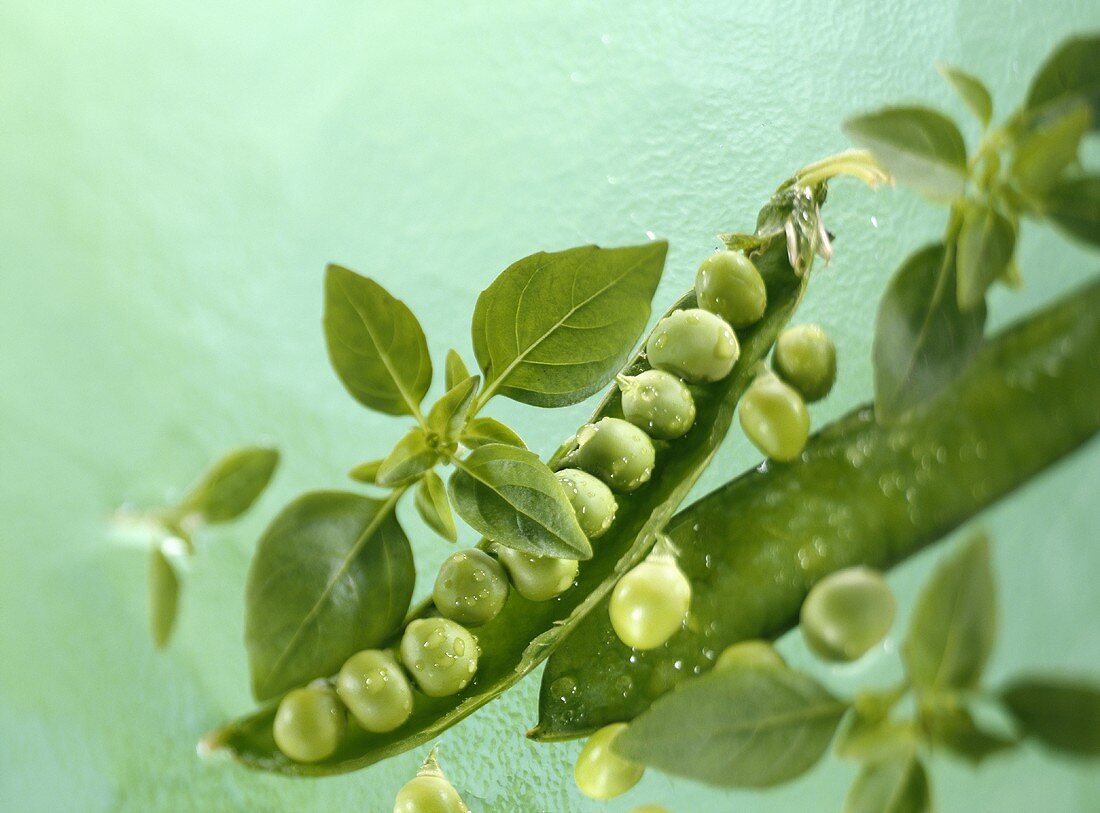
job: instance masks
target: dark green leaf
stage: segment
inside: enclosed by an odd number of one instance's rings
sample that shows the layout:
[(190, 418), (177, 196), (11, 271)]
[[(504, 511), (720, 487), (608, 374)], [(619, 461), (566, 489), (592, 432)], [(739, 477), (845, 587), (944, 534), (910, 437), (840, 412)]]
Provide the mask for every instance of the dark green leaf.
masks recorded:
[(475, 396), (481, 378), (477, 376), (470, 376), (460, 382), (443, 395), (430, 410), (427, 421), (429, 428), (441, 437), (449, 439), (458, 437), (466, 421), (467, 414)]
[(1042, 66), (1033, 81), (1028, 93), (1026, 105), (1028, 110), (1039, 113), (1071, 104), (1078, 100), (1084, 100), (1092, 109), (1092, 128), (1100, 128), (1100, 36), (1071, 37), (1061, 45)]
[(867, 763), (857, 777), (845, 801), (843, 813), (926, 813), (932, 809), (931, 795), (926, 772), (918, 759), (911, 757)]
[(276, 696), (295, 686), (337, 671), (347, 657), (359, 650), (378, 645), (401, 624), (411, 598), (415, 572), (410, 545), (393, 512), (398, 492), (381, 501), (350, 493), (314, 491), (295, 500), (272, 522), (260, 541), (249, 572), (246, 599), (246, 637), (254, 696), (261, 700)]
[(1014, 740), (982, 728), (968, 709), (955, 705), (927, 705), (922, 708), (921, 720), (933, 744), (942, 746), (972, 763), (978, 764), (991, 755), (1011, 749), (1017, 744)]
[(426, 524), (448, 541), (453, 542), (457, 541), (457, 530), (444, 483), (436, 472), (430, 471), (418, 484), (414, 500), (417, 510)]
[(944, 78), (953, 88), (967, 106), (981, 122), (983, 126), (988, 126), (992, 117), (993, 109), (993, 103), (989, 91), (981, 80), (971, 74), (949, 65), (938, 64), (937, 69)]
[(445, 386), (448, 391), (452, 389), (459, 383), (470, 377), (470, 374), (466, 365), (457, 351), (453, 349), (448, 351), (445, 362)]
[(967, 161), (966, 148), (961, 134), (953, 121), (937, 111), (920, 107), (897, 107), (850, 119), (843, 126), (850, 138), (867, 148), (900, 181), (929, 196), (940, 199), (954, 199), (962, 194), (967, 176)]
[(668, 243), (654, 242), (639, 246), (611, 249), (587, 246), (556, 253), (537, 253), (508, 267), (478, 299), (473, 321), (474, 351), (486, 377), (481, 403), (496, 393), (536, 406), (557, 407), (579, 402), (603, 387), (621, 370), (650, 315), (650, 302), (662, 272)]
[(456, 469), (449, 483), (450, 498), (455, 510), (463, 520), (492, 541), (528, 553), (586, 560), (592, 556), (592, 548), (580, 527), (562, 486), (551, 469), (532, 452), (505, 444), (489, 444), (475, 449), (464, 460), (455, 460)]
[(1053, 749), (1069, 754), (1091, 757), (1100, 756), (1100, 685), (1066, 678), (1039, 677), (1020, 679), (1012, 682), (1001, 695), (1005, 705), (1017, 721), (1023, 734), (1036, 739)]
[(349, 471), (349, 477), (354, 480), (364, 483), (373, 485), (377, 484), (377, 479), (379, 470), (385, 461), (383, 458), (359, 464)]
[(1072, 235), (1093, 245), (1100, 247), (1100, 175), (1092, 175), (1084, 177), (1061, 181), (1048, 190), (1044, 200), (1045, 214), (1066, 231)]
[(876, 415), (885, 422), (896, 420), (917, 405), (933, 398), (962, 371), (980, 346), (986, 313), (984, 305), (980, 304), (967, 311), (960, 310), (956, 293), (956, 274), (953, 260), (942, 245), (932, 245), (911, 256), (895, 274), (881, 300), (876, 321), (873, 353)]
[(376, 474), (375, 481), (378, 485), (387, 487), (406, 484), (415, 480), (435, 465), (439, 458), (437, 451), (429, 444), (427, 435), (423, 429), (416, 427), (403, 437), (381, 464)]
[(1010, 170), (1012, 178), (1024, 193), (1041, 200), (1050, 187), (1058, 182), (1063, 171), (1077, 160), (1079, 145), (1090, 125), (1090, 111), (1084, 104), (1076, 104), (1066, 109), (1062, 115), (1043, 124), (1023, 137), (1017, 146)]
[(895, 721), (889, 717), (887, 707), (877, 714), (857, 699), (848, 723), (842, 730), (835, 745), (837, 755), (842, 758), (859, 762), (874, 761), (908, 755), (914, 752), (917, 742), (917, 731), (912, 723)]
[(526, 448), (525, 444), (520, 436), (507, 426), (499, 421), (490, 417), (479, 417), (470, 421), (461, 434), (461, 441), (467, 448), (474, 449), (492, 443), (501, 443), (522, 448)]
[(176, 620), (180, 587), (178, 577), (172, 564), (158, 546), (153, 550), (150, 563), (149, 577), (150, 595), (150, 628), (154, 644), (159, 649), (163, 649), (170, 639)]
[(217, 523), (233, 520), (247, 511), (267, 486), (279, 461), (278, 450), (261, 447), (246, 447), (231, 452), (216, 463), (189, 492), (181, 502), (180, 509), (186, 513), (198, 513), (206, 522)]
[(658, 699), (647, 712), (638, 717), (614, 742), (613, 749), (627, 758), (671, 774), (726, 787), (770, 787), (790, 780), (810, 769), (825, 752), (847, 707), (811, 678), (782, 666), (748, 666), (711, 672)]
[(968, 203), (964, 210), (957, 248), (957, 303), (965, 312), (984, 304), (985, 293), (993, 283), (1004, 275), (1015, 250), (1016, 231), (1012, 221), (985, 203)]
[(972, 688), (977, 685), (993, 648), (996, 632), (996, 597), (988, 537), (978, 533), (941, 562), (920, 594), (902, 650), (909, 676), (917, 688), (928, 690)]
[(391, 415), (418, 415), (420, 403), (432, 382), (432, 366), (424, 333), (417, 319), (403, 302), (394, 298), (376, 282), (337, 265), (330, 265), (326, 273), (324, 326), (330, 359), (335, 370), (350, 394), (368, 408)]

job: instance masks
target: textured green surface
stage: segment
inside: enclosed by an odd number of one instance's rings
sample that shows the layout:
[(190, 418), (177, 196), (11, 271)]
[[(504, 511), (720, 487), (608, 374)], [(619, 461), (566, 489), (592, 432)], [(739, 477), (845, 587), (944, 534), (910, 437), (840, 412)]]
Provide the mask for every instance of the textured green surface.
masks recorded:
[[(243, 637), (243, 578), (257, 533), (283, 502), (307, 488), (340, 486), (346, 468), (386, 452), (401, 430), (359, 409), (328, 369), (320, 324), (323, 265), (339, 261), (385, 281), (422, 319), (438, 367), (450, 345), (469, 353), (468, 321), (477, 293), (508, 263), (535, 250), (638, 243), (648, 230), (672, 242), (657, 311), (687, 288), (718, 231), (746, 228), (775, 185), (800, 165), (846, 145), (838, 124), (847, 115), (897, 99), (941, 102), (960, 112), (931, 63), (951, 61), (988, 79), (1002, 110), (1022, 97), (1026, 79), (1057, 40), (1071, 31), (1100, 27), (1100, 8), (1086, 0), (774, 4), (631, 4), (620, 9), (583, 3), (442, 6), (427, 3), (195, 4), (168, 6), (112, 0), (97, 4), (5, 3), (0, 9), (0, 552), (0, 810), (385, 810), (424, 754), (411, 753), (352, 776), (316, 782), (272, 778), (196, 759), (193, 744), (204, 730), (250, 707)], [(1002, 641), (990, 666), (994, 677), (1051, 666), (1100, 672), (1096, 483), (1100, 480), (1100, 452), (1094, 444), (986, 516), (1003, 591)], [(621, 811), (650, 800), (676, 811), (837, 809), (855, 769), (831, 762), (795, 785), (763, 795), (721, 794), (652, 774), (627, 796), (605, 806), (582, 801), (567, 779), (579, 743), (541, 747), (523, 740), (539, 685), (534, 677), (442, 738), (443, 766), (476, 811)], [(108, 539), (103, 517), (125, 498), (146, 503), (180, 491), (202, 467), (232, 445), (276, 441), (286, 453), (273, 487), (244, 522), (199, 536), (200, 556), (184, 578), (180, 625), (167, 654), (154, 655), (145, 630), (145, 555)], [(938, 233), (943, 217), (906, 192), (871, 192), (836, 184), (826, 217), (837, 238), (834, 266), (816, 279), (801, 313), (837, 338), (841, 372), (834, 395), (813, 410), (818, 425), (869, 395), (872, 306), (901, 257)], [(1100, 804), (1100, 776), (1026, 751), (974, 771), (933, 760), (933, 783), (942, 809), (1092, 811)], [(1047, 231), (1025, 232), (1020, 262), (1029, 287), (1017, 298), (998, 290), (990, 305), (994, 326), (1054, 296), (1100, 265)], [(499, 410), (545, 455), (587, 415), (590, 404), (549, 414), (505, 403)], [(732, 435), (698, 493), (757, 462), (746, 442)], [(451, 551), (418, 522), (410, 503), (404, 517), (425, 575)], [(893, 574), (904, 618), (933, 557), (924, 555)], [(818, 674), (831, 677), (893, 675), (896, 642), (860, 664)], [(808, 660), (797, 638), (780, 645), (795, 664)]]

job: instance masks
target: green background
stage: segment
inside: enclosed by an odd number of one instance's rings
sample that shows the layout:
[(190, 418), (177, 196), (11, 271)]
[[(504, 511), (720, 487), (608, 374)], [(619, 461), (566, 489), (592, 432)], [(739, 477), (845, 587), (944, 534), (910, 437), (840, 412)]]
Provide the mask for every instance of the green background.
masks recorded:
[[(327, 364), (320, 326), (322, 269), (333, 260), (378, 278), (420, 315), (437, 361), (451, 345), (469, 355), (468, 321), (477, 293), (510, 261), (539, 249), (642, 242), (649, 231), (672, 241), (658, 308), (683, 291), (720, 230), (747, 229), (772, 189), (798, 166), (847, 146), (838, 126), (845, 116), (888, 101), (928, 101), (966, 115), (931, 67), (936, 59), (957, 63), (989, 80), (1001, 111), (1018, 102), (1036, 65), (1064, 34), (1100, 27), (1096, 0), (734, 3), (267, 3), (0, 2), (0, 749), (0, 809), (16, 811), (389, 810), (395, 790), (413, 773), (423, 749), (354, 775), (319, 781), (282, 780), (195, 756), (201, 733), (250, 707), (242, 637), (244, 576), (257, 534), (285, 501), (305, 489), (346, 485), (346, 468), (384, 452), (403, 430), (402, 422), (364, 412), (345, 394)], [(1002, 593), (1002, 639), (991, 670), (994, 680), (1034, 667), (1100, 673), (1100, 552), (1097, 537), (1100, 448), (1094, 443), (980, 520), (993, 532)], [(652, 773), (626, 797), (604, 806), (582, 800), (569, 778), (578, 743), (536, 747), (522, 736), (535, 718), (537, 675), (441, 738), (443, 765), (476, 811), (622, 811), (651, 800), (677, 811), (837, 810), (855, 768), (830, 759), (799, 783), (764, 794), (721, 793)], [(869, 396), (871, 328), (876, 300), (899, 260), (940, 229), (945, 215), (904, 190), (871, 191), (838, 182), (825, 215), (837, 238), (833, 267), (818, 273), (800, 318), (819, 320), (836, 337), (842, 362), (838, 388), (813, 414), (818, 425)], [(146, 552), (107, 530), (106, 518), (120, 503), (153, 504), (177, 493), (204, 465), (230, 446), (261, 439), (279, 444), (285, 457), (273, 487), (244, 522), (205, 533), (185, 584), (179, 633), (167, 653), (153, 653), (146, 632)], [(934, 758), (933, 778), (942, 811), (1100, 810), (1100, 773), (1028, 750), (975, 770)], [(992, 323), (1001, 324), (1085, 280), (1097, 261), (1042, 226), (1028, 225), (1021, 245), (1024, 293), (992, 295)], [(516, 424), (539, 452), (549, 451), (584, 418), (588, 405), (548, 413), (502, 401), (494, 413)], [(886, 678), (896, 669), (897, 631), (885, 648), (844, 669), (811, 668), (831, 682)], [(758, 460), (734, 432), (701, 487), (711, 488)], [(904, 619), (936, 554), (931, 552), (894, 572)], [(449, 550), (405, 512), (423, 574), (431, 574)], [(787, 638), (782, 648), (797, 663), (807, 662), (800, 640)]]

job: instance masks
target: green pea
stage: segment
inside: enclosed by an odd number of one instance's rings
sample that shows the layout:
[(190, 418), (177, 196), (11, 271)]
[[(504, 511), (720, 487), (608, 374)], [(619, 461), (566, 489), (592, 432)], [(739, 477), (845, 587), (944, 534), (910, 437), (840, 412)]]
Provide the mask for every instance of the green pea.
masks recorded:
[(614, 495), (605, 483), (598, 478), (580, 469), (567, 468), (559, 471), (555, 474), (563, 486), (576, 515), (581, 528), (589, 539), (595, 539), (603, 535), (610, 527), (614, 519), (618, 506)]
[(618, 383), (622, 394), (621, 403), (624, 417), (633, 424), (647, 432), (651, 437), (669, 440), (681, 437), (692, 427), (696, 414), (694, 400), (688, 387), (676, 376), (662, 370), (647, 370), (635, 376), (618, 375)]
[(337, 750), (346, 728), (346, 712), (337, 697), (325, 686), (312, 684), (308, 687), (292, 690), (280, 702), (273, 723), (273, 734), (275, 742), (280, 751), (292, 760), (302, 763), (316, 762), (326, 759)]
[(452, 695), (466, 687), (477, 671), (479, 649), (476, 639), (465, 627), (446, 618), (416, 619), (409, 623), (401, 640), (400, 651), (402, 663), (424, 693), (432, 698)]
[(394, 807), (394, 813), (469, 813), (469, 809), (465, 804), (456, 790), (445, 777), (419, 774), (403, 786), (397, 794)]
[(618, 756), (611, 748), (614, 739), (627, 728), (626, 724), (617, 723), (603, 727), (590, 736), (581, 751), (574, 768), (574, 779), (582, 793), (595, 800), (609, 800), (631, 789), (641, 778), (644, 772), (643, 766)]
[(646, 650), (661, 646), (681, 628), (690, 610), (691, 584), (670, 555), (655, 555), (640, 563), (621, 578), (612, 592), (609, 609), (611, 623), (620, 640), (632, 648)]
[(633, 491), (649, 480), (654, 467), (655, 451), (651, 439), (641, 429), (622, 419), (605, 417), (595, 423), (587, 424), (580, 429), (575, 436), (573, 449), (566, 455), (565, 463), (595, 475), (614, 490), (625, 492)]
[(741, 252), (721, 251), (704, 260), (697, 272), (695, 280), (696, 296), (699, 306), (718, 315), (733, 327), (745, 327), (758, 321), (764, 314), (767, 302), (767, 293), (764, 281), (752, 261)]
[(740, 424), (747, 437), (765, 455), (779, 461), (791, 461), (800, 455), (809, 436), (810, 422), (809, 414), (801, 395), (794, 389), (777, 378), (774, 374), (764, 373), (756, 378), (743, 395), (739, 409)]
[(786, 329), (777, 340), (774, 355), (774, 365), (777, 373), (800, 392), (807, 401), (813, 402), (825, 397), (833, 386), (836, 376), (836, 348), (828, 334), (817, 324), (803, 324)]
[(468, 549), (451, 555), (441, 566), (433, 590), (433, 600), (440, 613), (446, 618), (468, 625), (481, 625), (493, 619), (501, 610), (508, 596), (509, 586), (505, 571), (498, 562), (482, 550)]
[(520, 595), (531, 601), (545, 601), (558, 596), (570, 587), (575, 579), (580, 565), (576, 560), (562, 559), (550, 556), (539, 556), (505, 547), (499, 545), (496, 552), (498, 557), (507, 570), (513, 586)]
[(894, 595), (882, 575), (873, 569), (862, 567), (852, 567), (826, 576), (811, 589), (801, 608), (800, 626), (804, 639), (812, 650), (823, 659), (831, 661), (854, 661), (883, 640), (893, 624), (896, 608)]
[(714, 669), (718, 670), (742, 667), (763, 666), (774, 666), (779, 667), (786, 666), (786, 663), (769, 642), (761, 640), (747, 640), (730, 645), (719, 655), (714, 665)]
[(402, 725), (411, 715), (413, 706), (413, 695), (408, 679), (391, 653), (379, 650), (365, 650), (352, 655), (344, 664), (336, 678), (336, 692), (357, 722), (366, 731), (381, 733), (390, 731)]
[(647, 341), (646, 354), (652, 367), (671, 372), (692, 383), (713, 382), (725, 378), (731, 371), (740, 354), (740, 348), (734, 331), (722, 318), (706, 310), (696, 308), (675, 311), (660, 321)]

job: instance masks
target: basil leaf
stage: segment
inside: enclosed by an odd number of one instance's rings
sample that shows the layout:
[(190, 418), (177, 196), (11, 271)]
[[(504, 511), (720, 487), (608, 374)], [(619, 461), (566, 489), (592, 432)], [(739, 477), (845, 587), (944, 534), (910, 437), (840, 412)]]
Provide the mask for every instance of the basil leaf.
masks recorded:
[(367, 484), (376, 485), (379, 470), (384, 462), (383, 458), (359, 464), (349, 471), (348, 476), (352, 479)]
[(253, 692), (258, 700), (270, 699), (293, 687), (323, 675), (335, 673), (353, 652), (381, 644), (401, 623), (411, 600), (415, 571), (410, 545), (393, 512), (399, 491), (382, 501), (344, 492), (313, 492), (296, 499), (273, 521), (260, 540), (248, 576), (246, 596), (246, 637)]
[(843, 809), (844, 813), (926, 813), (932, 809), (931, 795), (926, 772), (918, 759), (911, 757), (869, 763), (861, 770), (846, 799)]
[(844, 131), (855, 141), (865, 147), (899, 180), (926, 195), (940, 199), (954, 199), (963, 193), (968, 171), (966, 149), (962, 136), (954, 122), (939, 112), (921, 107), (895, 107), (851, 119), (844, 123)]
[(1041, 199), (1044, 193), (1057, 182), (1064, 169), (1077, 160), (1080, 142), (1090, 127), (1090, 111), (1086, 105), (1080, 103), (1070, 107), (1063, 115), (1044, 123), (1040, 127), (1024, 136), (1017, 146), (1010, 170), (1011, 175), (1023, 192)]
[(883, 716), (868, 714), (859, 709), (857, 700), (857, 705), (847, 726), (841, 731), (835, 746), (836, 754), (844, 759), (860, 762), (874, 761), (911, 754), (917, 745), (917, 732), (912, 723), (895, 721)]
[(537, 253), (510, 265), (479, 297), (472, 322), (475, 353), (486, 377), (481, 403), (498, 393), (524, 403), (551, 408), (577, 403), (605, 386), (623, 366), (650, 316), (650, 303), (663, 269), (668, 243), (654, 242), (639, 246), (613, 249), (586, 246), (555, 253)]
[(457, 351), (453, 349), (448, 351), (445, 361), (445, 386), (447, 390), (451, 390), (459, 383), (470, 377), (470, 374), (466, 365)]
[(613, 749), (624, 757), (671, 774), (726, 787), (767, 787), (791, 780), (810, 769), (824, 754), (847, 707), (811, 678), (782, 666), (750, 666), (715, 671), (690, 681), (659, 699), (614, 740)]
[(432, 365), (424, 333), (417, 319), (403, 302), (396, 299), (377, 283), (340, 266), (330, 265), (326, 272), (324, 326), (330, 361), (345, 387), (354, 398), (368, 408), (391, 415), (418, 415), (420, 403), (429, 388), (432, 378)]
[(247, 447), (233, 451), (221, 459), (209, 470), (181, 501), (180, 509), (185, 513), (197, 513), (208, 523), (226, 522), (235, 519), (247, 511), (267, 486), (279, 461), (279, 453), (275, 449), (260, 447)]
[(965, 311), (960, 311), (956, 294), (957, 283), (953, 259), (942, 244), (924, 248), (910, 257), (895, 274), (881, 300), (876, 320), (873, 353), (876, 416), (883, 422), (894, 421), (917, 405), (934, 397), (963, 370), (981, 343), (986, 311), (983, 303)]
[(1044, 200), (1044, 213), (1063, 229), (1070, 234), (1095, 246), (1100, 246), (1100, 175), (1091, 175), (1057, 182), (1047, 193)]
[(959, 756), (974, 764), (978, 764), (991, 755), (1011, 749), (1017, 745), (1015, 741), (1001, 735), (987, 731), (980, 726), (968, 709), (956, 706), (947, 706), (933, 705), (922, 709), (921, 720), (933, 744), (943, 746)]
[(456, 437), (462, 429), (480, 381), (480, 376), (470, 376), (460, 382), (443, 395), (430, 410), (427, 421), (428, 427), (442, 437), (448, 439)]
[(577, 559), (591, 559), (592, 548), (580, 527), (563, 488), (551, 469), (532, 452), (505, 444), (489, 444), (475, 449), (464, 460), (455, 459), (456, 469), (450, 480), (449, 493), (454, 509), (463, 520), (492, 541), (527, 553)]
[(1009, 219), (985, 203), (968, 203), (964, 208), (956, 255), (958, 305), (966, 312), (984, 303), (985, 293), (994, 281), (1002, 277), (1006, 272), (1015, 250), (1016, 229)]
[(522, 448), (526, 448), (525, 444), (520, 436), (507, 426), (499, 421), (490, 417), (479, 417), (470, 421), (465, 428), (460, 437), (461, 442), (472, 450), (491, 443), (501, 443)]
[(377, 485), (389, 487), (408, 483), (414, 481), (436, 464), (439, 458), (437, 451), (429, 444), (427, 434), (423, 429), (416, 427), (406, 434), (382, 462), (377, 472), (375, 480)]
[(457, 542), (457, 530), (444, 483), (436, 472), (430, 470), (418, 484), (414, 500), (415, 505), (422, 519), (437, 533), (450, 542)]
[(174, 567), (161, 550), (157, 548), (152, 551), (149, 574), (150, 596), (150, 628), (154, 644), (157, 649), (163, 649), (169, 641), (176, 621), (180, 584)]
[(976, 686), (991, 653), (995, 637), (996, 619), (995, 585), (991, 564), (988, 537), (979, 533), (942, 562), (921, 592), (901, 651), (910, 677), (918, 689), (964, 689)]
[(993, 104), (991, 94), (983, 82), (973, 75), (953, 66), (944, 64), (937, 64), (937, 70), (952, 87), (970, 110), (979, 120), (983, 126), (987, 127), (991, 120), (993, 112)]
[(1073, 679), (1048, 677), (1015, 679), (1002, 693), (1002, 700), (1017, 722), (1023, 734), (1038, 740), (1052, 749), (1069, 754), (1090, 757), (1100, 756), (1100, 686)]
[(1069, 38), (1052, 54), (1040, 69), (1032, 83), (1027, 96), (1026, 109), (1035, 112), (1041, 112), (1080, 100), (1086, 102), (1092, 110), (1092, 129), (1100, 129), (1100, 35)]

